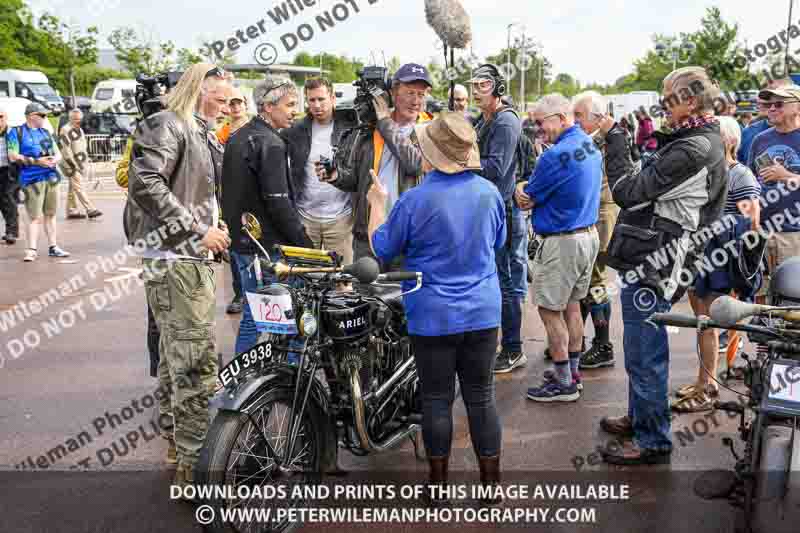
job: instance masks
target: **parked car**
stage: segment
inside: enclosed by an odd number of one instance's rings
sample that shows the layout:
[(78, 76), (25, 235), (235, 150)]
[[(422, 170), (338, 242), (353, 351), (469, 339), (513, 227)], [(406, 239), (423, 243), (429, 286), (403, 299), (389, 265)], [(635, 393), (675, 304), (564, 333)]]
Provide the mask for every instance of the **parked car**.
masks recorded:
[[(75, 99), (77, 104), (77, 108), (86, 113), (91, 109), (91, 99), (88, 97), (80, 96), (76, 96)], [(72, 100), (72, 96), (65, 96), (63, 98), (65, 106), (65, 110), (70, 110), (74, 108)]]
[(87, 150), (92, 161), (109, 161), (121, 156), (128, 138), (136, 126), (137, 115), (112, 113), (90, 113), (85, 114), (82, 123), (82, 128), (87, 136)]

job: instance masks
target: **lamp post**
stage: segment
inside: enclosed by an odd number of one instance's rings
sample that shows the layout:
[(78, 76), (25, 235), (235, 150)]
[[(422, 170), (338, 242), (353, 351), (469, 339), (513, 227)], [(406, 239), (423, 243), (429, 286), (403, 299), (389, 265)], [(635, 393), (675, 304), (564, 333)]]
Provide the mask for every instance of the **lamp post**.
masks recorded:
[[(511, 28), (515, 26), (519, 26), (519, 23), (514, 22), (507, 25), (507, 65), (511, 65), (511, 45), (510, 40), (511, 32)], [(507, 80), (508, 82), (508, 94), (511, 95), (511, 80)]]
[(675, 70), (678, 62), (683, 63), (687, 63), (690, 59), (691, 54), (696, 50), (696, 46), (692, 41), (684, 40), (680, 45), (657, 43), (654, 49), (663, 62), (672, 59), (672, 70)]

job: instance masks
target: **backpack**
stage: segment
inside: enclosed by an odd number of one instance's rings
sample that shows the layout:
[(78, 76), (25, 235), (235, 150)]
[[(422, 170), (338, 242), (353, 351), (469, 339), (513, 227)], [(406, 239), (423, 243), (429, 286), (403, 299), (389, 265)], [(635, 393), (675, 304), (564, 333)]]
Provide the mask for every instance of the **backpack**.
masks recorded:
[(521, 133), (516, 149), (516, 175), (517, 181), (526, 181), (528, 176), (532, 175), (537, 159), (533, 144), (527, 135)]

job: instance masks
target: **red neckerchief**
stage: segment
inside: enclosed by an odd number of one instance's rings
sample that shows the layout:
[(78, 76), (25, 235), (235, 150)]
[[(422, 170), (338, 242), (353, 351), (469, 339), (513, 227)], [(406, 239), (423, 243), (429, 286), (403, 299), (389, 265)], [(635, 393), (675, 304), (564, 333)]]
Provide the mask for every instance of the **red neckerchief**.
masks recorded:
[(718, 119), (712, 115), (704, 115), (700, 116), (690, 116), (677, 127), (676, 130), (693, 129), (700, 128), (712, 124), (718, 123)]

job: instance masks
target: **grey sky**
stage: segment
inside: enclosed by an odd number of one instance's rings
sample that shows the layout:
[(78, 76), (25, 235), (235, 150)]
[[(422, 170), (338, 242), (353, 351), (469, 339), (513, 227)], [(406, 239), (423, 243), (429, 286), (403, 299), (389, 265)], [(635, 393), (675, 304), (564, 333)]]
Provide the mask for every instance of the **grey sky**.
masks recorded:
[[(397, 56), (404, 62), (412, 61), (426, 63), (432, 58), (442, 59), (435, 35), (426, 23), (423, 0), (307, 0), (316, 3), (278, 27), (266, 12), (283, 1), (256, 2), (248, 0), (222, 2), (207, 0), (180, 1), (142, 0), (127, 2), (120, 0), (33, 0), (28, 4), (36, 11), (46, 8), (63, 18), (84, 26), (99, 25), (103, 36), (103, 47), (108, 46), (105, 38), (114, 27), (128, 25), (151, 32), (156, 38), (173, 40), (177, 46), (197, 48), (204, 42), (234, 37), (236, 32), (263, 19), (266, 33), (241, 46), (237, 59), (241, 62), (253, 62), (253, 50), (260, 42), (270, 42), (279, 49), (278, 62), (288, 62), (300, 49), (313, 54), (323, 51), (369, 59), (371, 52), (378, 58)], [(748, 39), (750, 46), (764, 41), (786, 27), (788, 3), (783, 0), (761, 0), (756, 9), (752, 2), (737, 1), (716, 2), (685, 0), (654, 1), (650, 0), (461, 0), (471, 18), (474, 54), (481, 57), (505, 47), (508, 23), (524, 23), (527, 35), (542, 43), (544, 52), (553, 64), (554, 73), (567, 72), (585, 83), (595, 81), (608, 84), (632, 70), (633, 61), (652, 46), (650, 36), (657, 32), (671, 34), (696, 30), (706, 7), (719, 5), (725, 19), (739, 23), (742, 37)], [(289, 53), (284, 52), (280, 37), (303, 23), (309, 23), (316, 31), (314, 37)], [(338, 4), (348, 5), (349, 18), (322, 33), (315, 21), (316, 16)], [(790, 50), (800, 49), (800, 39), (795, 39)], [(793, 19), (800, 22), (800, 8), (796, 7)], [(357, 4), (360, 12), (355, 14), (351, 3)], [(515, 26), (511, 37), (522, 30)]]

